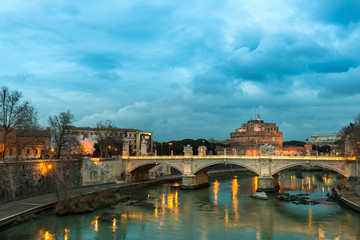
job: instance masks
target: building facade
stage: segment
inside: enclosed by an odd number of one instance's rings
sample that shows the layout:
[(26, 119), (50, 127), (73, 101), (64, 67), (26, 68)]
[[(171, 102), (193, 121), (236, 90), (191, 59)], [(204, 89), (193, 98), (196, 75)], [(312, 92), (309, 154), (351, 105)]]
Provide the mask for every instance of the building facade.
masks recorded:
[(250, 120), (246, 123), (242, 124), (241, 128), (236, 129), (235, 132), (230, 133), (230, 137), (231, 141), (230, 147), (216, 147), (216, 153), (219, 155), (237, 155), (258, 156), (264, 154), (260, 149), (267, 145), (275, 150), (270, 154), (279, 155), (277, 156), (286, 155), (292, 156), (309, 155), (315, 155), (316, 153), (312, 149), (312, 145), (306, 144), (302, 147), (296, 146), (283, 147), (283, 134), (275, 123), (266, 123), (262, 120), (260, 120), (259, 114), (257, 120)]
[(334, 133), (332, 134), (325, 134), (313, 133), (310, 138), (306, 140), (306, 143), (311, 145), (322, 146), (329, 145), (327, 146), (333, 147), (336, 145), (335, 142), (341, 140), (341, 135), (339, 134)]
[[(1, 144), (0, 149), (0, 153), (5, 152), (5, 159), (11, 160), (14, 159), (29, 159), (50, 158), (52, 154), (51, 149), (51, 136), (50, 129), (48, 128), (46, 129), (18, 130), (14, 130), (7, 136), (6, 141), (6, 145)], [(0, 143), (3, 143), (4, 135), (2, 131), (0, 133)]]
[(283, 143), (283, 133), (279, 131), (279, 127), (272, 123), (266, 123), (258, 117), (258, 120), (249, 120), (246, 124), (242, 124), (241, 128), (236, 129), (235, 132), (230, 133), (231, 142), (231, 146), (236, 148), (241, 147), (247, 147), (245, 148), (253, 147), (257, 147), (262, 145), (267, 144), (280, 147)]
[(140, 150), (139, 146), (140, 144), (139, 140), (141, 141), (146, 138), (147, 143), (149, 147), (148, 151), (151, 155), (153, 150), (152, 132), (144, 132), (137, 129), (130, 129), (113, 127), (109, 126), (102, 128), (78, 127), (72, 126), (68, 128), (69, 133), (76, 136), (77, 141), (81, 144), (84, 155), (92, 155), (95, 150), (95, 144), (99, 142), (100, 139), (104, 139), (108, 137), (113, 137), (121, 139), (124, 143), (125, 139), (128, 145), (129, 144), (130, 155), (136, 155), (140, 154)]

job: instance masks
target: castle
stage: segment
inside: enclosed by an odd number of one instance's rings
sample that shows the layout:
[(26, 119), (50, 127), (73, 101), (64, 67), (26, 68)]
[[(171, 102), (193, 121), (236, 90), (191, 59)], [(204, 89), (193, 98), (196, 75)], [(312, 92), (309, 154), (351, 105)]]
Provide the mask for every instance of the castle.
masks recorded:
[(248, 122), (241, 125), (241, 128), (235, 129), (235, 131), (230, 134), (231, 143), (230, 141), (230, 147), (217, 147), (217, 154), (220, 155), (224, 154), (233, 155), (261, 155), (262, 153), (261, 149), (268, 145), (274, 147), (273, 155), (308, 155), (313, 154), (312, 147), (311, 145), (306, 145), (303, 147), (283, 147), (283, 133), (279, 131), (279, 127), (274, 123), (266, 123), (261, 119), (259, 114), (257, 120), (249, 120)]

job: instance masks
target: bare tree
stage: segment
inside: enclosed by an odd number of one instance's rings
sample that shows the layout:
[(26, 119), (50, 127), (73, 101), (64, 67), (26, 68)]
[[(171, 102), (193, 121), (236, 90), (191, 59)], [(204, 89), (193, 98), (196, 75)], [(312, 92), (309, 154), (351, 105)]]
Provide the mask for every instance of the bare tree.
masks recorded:
[(33, 106), (31, 105), (29, 101), (22, 101), (23, 96), (21, 92), (15, 90), (13, 91), (9, 90), (7, 87), (3, 86), (0, 92), (0, 125), (3, 137), (2, 142), (0, 147), (1, 155), (1, 159), (5, 159), (5, 151), (7, 147), (7, 139), (10, 133), (18, 129), (24, 130), (30, 128), (35, 125), (37, 125), (37, 112)]
[(360, 153), (360, 114), (358, 114), (354, 119), (354, 123), (350, 123), (349, 126), (343, 127), (340, 132), (342, 136), (341, 140), (340, 140), (339, 144), (343, 150), (343, 154), (349, 154), (353, 156), (358, 156)]
[(96, 124), (97, 125), (96, 129), (97, 135), (97, 145), (99, 149), (100, 155), (102, 157), (109, 156), (118, 155), (121, 153), (122, 147), (122, 137), (124, 133), (120, 132), (118, 128), (114, 127), (112, 127), (109, 123), (107, 126), (101, 121)]
[(74, 135), (70, 133), (69, 128), (73, 122), (74, 118), (74, 115), (70, 113), (70, 109), (66, 112), (62, 112), (58, 114), (60, 115), (49, 116), (49, 117), (48, 121), (50, 125), (50, 129), (55, 145), (56, 145), (57, 157), (60, 158), (63, 150), (67, 150), (70, 152), (71, 149), (75, 146), (77, 141), (75, 136)]

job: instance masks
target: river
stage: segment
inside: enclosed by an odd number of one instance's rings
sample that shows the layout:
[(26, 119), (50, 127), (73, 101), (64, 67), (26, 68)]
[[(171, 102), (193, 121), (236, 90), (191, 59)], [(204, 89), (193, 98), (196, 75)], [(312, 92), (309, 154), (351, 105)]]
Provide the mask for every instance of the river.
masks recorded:
[[(336, 180), (342, 178), (337, 173), (325, 171), (311, 171), (289, 170), (280, 173), (279, 178), (281, 190), (291, 194), (310, 193), (312, 198), (322, 203), (317, 205), (297, 205), (291, 202), (283, 202), (276, 199), (274, 195), (270, 195), (270, 200), (256, 200), (248, 196), (257, 189), (257, 178), (254, 174), (247, 172), (229, 174), (225, 177), (218, 175), (213, 176), (209, 187), (195, 190), (181, 190), (175, 182), (140, 191), (134, 194), (135, 198), (139, 200), (145, 200), (146, 204), (138, 206), (126, 206), (124, 202), (110, 208), (100, 209), (88, 214), (58, 217), (51, 215), (42, 216), (32, 221), (8, 228), (0, 232), (0, 240), (53, 239), (77, 240), (100, 239), (110, 240), (115, 239), (203, 239), (223, 240), (228, 239), (360, 239), (360, 214), (341, 206), (336, 203), (326, 201), (325, 194), (331, 193), (331, 189)], [(99, 217), (105, 213), (115, 214), (116, 218), (108, 222), (101, 221)]]

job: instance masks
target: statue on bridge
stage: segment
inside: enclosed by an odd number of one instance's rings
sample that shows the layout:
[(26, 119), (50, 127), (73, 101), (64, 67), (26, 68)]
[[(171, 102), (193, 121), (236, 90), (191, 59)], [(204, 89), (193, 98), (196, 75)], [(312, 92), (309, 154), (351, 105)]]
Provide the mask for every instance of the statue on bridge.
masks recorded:
[(184, 151), (183, 149), (184, 155), (185, 156), (192, 156), (193, 154), (193, 150), (191, 146), (190, 145), (189, 143), (186, 147), (184, 145)]
[(260, 149), (261, 155), (275, 155), (275, 153), (276, 147), (268, 144), (263, 144), (265, 145), (260, 146)]

